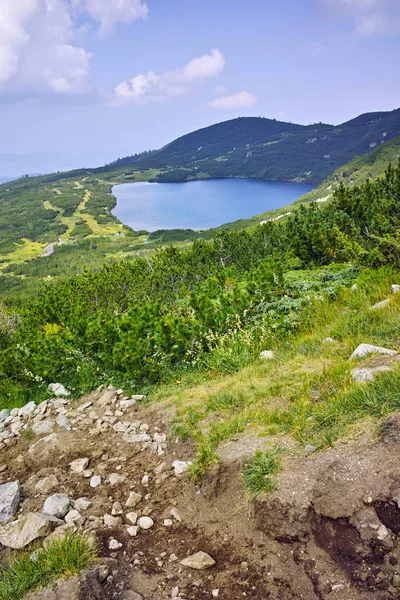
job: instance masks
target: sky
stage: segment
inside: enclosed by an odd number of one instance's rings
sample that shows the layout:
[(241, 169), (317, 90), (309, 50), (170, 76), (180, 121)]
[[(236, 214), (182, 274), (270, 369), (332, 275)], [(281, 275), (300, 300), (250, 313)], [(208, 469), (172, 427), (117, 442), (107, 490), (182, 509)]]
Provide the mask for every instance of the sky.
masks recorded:
[(400, 108), (400, 0), (0, 0), (0, 175), (17, 175), (26, 172), (46, 172), (84, 166), (96, 166), (123, 156), (161, 147), (180, 135), (211, 124), (240, 116), (261, 116), (306, 124), (320, 121), (338, 124), (366, 112)]

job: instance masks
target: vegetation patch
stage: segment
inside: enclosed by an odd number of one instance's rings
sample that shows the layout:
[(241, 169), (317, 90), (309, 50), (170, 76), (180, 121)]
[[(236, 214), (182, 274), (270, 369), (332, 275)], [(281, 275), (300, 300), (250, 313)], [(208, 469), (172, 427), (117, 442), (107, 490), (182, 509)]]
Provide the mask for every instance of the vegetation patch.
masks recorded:
[(276, 483), (273, 477), (281, 468), (281, 457), (283, 450), (280, 446), (267, 451), (257, 451), (252, 459), (246, 466), (243, 473), (243, 480), (245, 488), (249, 495), (253, 499), (261, 493), (265, 492), (269, 493), (276, 487)]

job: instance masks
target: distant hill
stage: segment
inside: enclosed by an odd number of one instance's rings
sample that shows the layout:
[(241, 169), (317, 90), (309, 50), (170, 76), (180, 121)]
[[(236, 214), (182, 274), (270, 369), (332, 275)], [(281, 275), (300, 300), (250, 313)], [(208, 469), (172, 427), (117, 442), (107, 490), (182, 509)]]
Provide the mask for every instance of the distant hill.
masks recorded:
[(156, 169), (162, 171), (156, 175), (156, 181), (182, 181), (210, 177), (241, 177), (300, 182), (312, 184), (319, 184), (338, 168), (357, 156), (368, 152), (391, 140), (400, 133), (400, 109), (389, 112), (367, 113), (338, 126), (320, 123), (306, 126), (255, 117), (243, 117), (224, 122), (184, 135), (159, 150), (143, 156), (128, 157), (108, 166), (106, 170), (112, 170), (119, 166), (131, 166), (136, 170)]

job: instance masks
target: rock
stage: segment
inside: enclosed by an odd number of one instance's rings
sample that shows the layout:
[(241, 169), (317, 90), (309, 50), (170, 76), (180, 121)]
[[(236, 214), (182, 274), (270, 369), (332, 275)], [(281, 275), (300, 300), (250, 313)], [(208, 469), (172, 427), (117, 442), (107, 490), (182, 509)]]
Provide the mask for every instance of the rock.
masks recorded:
[(122, 505), (120, 504), (121, 503), (117, 501), (113, 503), (111, 514), (114, 516), (118, 516), (123, 514), (123, 512)]
[(127, 528), (127, 532), (129, 536), (134, 537), (136, 537), (138, 533), (139, 529), (139, 527), (135, 525), (136, 526), (131, 526)]
[(20, 501), (20, 486), (19, 481), (15, 481), (0, 485), (0, 523), (6, 523), (12, 519), (16, 513), (18, 509)]
[(46, 499), (43, 508), (43, 512), (47, 514), (51, 515), (60, 519), (64, 518), (68, 512), (70, 507), (70, 500), (68, 496), (64, 494), (55, 494)]
[(172, 508), (170, 511), (171, 516), (176, 520), (179, 522), (183, 521), (182, 520), (182, 518), (178, 509), (176, 508)]
[(134, 525), (136, 524), (138, 518), (138, 514), (134, 512), (130, 512), (126, 514), (126, 517), (127, 521)]
[(55, 396), (60, 397), (67, 397), (71, 395), (72, 394), (68, 391), (66, 389), (62, 384), (58, 383), (48, 384), (48, 390), (52, 392)]
[(129, 495), (128, 499), (124, 505), (128, 508), (135, 508), (137, 505), (142, 499), (142, 495), (134, 491), (131, 491)]
[(144, 600), (143, 596), (136, 592), (132, 590), (126, 590), (123, 595), (122, 600)]
[(351, 371), (352, 379), (356, 382), (362, 383), (370, 381), (374, 379), (376, 373), (383, 372), (391, 371), (391, 367), (383, 365), (382, 366), (367, 368), (356, 368)]
[(94, 474), (94, 469), (85, 469), (82, 473), (82, 475), (83, 477), (88, 479), (92, 477)]
[(119, 527), (122, 523), (121, 517), (115, 517), (111, 515), (107, 514), (105, 514), (103, 518), (104, 524), (108, 527), (114, 528)]
[(22, 516), (17, 520), (0, 527), (0, 544), (7, 547), (15, 549), (21, 549), (36, 539), (48, 536), (51, 532), (53, 523), (63, 523), (50, 515), (39, 513), (28, 513)]
[(385, 348), (363, 343), (361, 344), (355, 349), (350, 358), (364, 357), (370, 354), (392, 355), (396, 355), (397, 351)]
[(145, 433), (140, 434), (130, 433), (125, 433), (122, 438), (125, 443), (139, 443), (150, 442), (151, 440), (151, 436)]
[(266, 360), (273, 359), (274, 357), (274, 352), (270, 350), (265, 350), (260, 353), (260, 359)]
[(391, 290), (393, 294), (400, 292), (400, 285), (398, 284), (392, 284), (391, 286)]
[(49, 476), (41, 479), (36, 483), (35, 487), (35, 491), (36, 491), (43, 494), (47, 494), (53, 490), (51, 489), (53, 489), (58, 486), (59, 482), (58, 478), (53, 474)]
[(54, 458), (55, 454), (59, 452), (59, 439), (57, 434), (53, 433), (41, 439), (29, 447), (28, 454), (33, 462), (41, 464), (45, 464), (46, 462), (50, 461), (54, 464)]
[(54, 421), (51, 419), (45, 419), (47, 420), (37, 422), (32, 425), (31, 430), (32, 428), (32, 433), (36, 436), (44, 435), (48, 435), (52, 433), (54, 430)]
[(100, 583), (104, 583), (109, 575), (110, 574), (110, 570), (108, 566), (106, 565), (99, 565), (97, 570), (98, 574), (98, 578), (100, 582)]
[(173, 520), (171, 519), (165, 519), (164, 522), (164, 526), (168, 528), (173, 526)]
[(316, 451), (317, 449), (317, 447), (313, 445), (309, 444), (307, 444), (304, 449), (306, 453), (312, 453)]
[(149, 518), (151, 517), (143, 516), (138, 520), (138, 524), (141, 529), (146, 530), (147, 530), (153, 527), (154, 523), (153, 519)]
[(87, 519), (81, 515), (78, 510), (74, 509), (68, 512), (65, 516), (65, 522), (69, 524), (83, 524), (83, 522)]
[(334, 344), (335, 342), (335, 340), (331, 337), (327, 337), (322, 340), (322, 342), (325, 344)]
[(179, 477), (181, 475), (186, 472), (193, 463), (190, 461), (186, 461), (174, 460), (172, 464), (172, 469), (173, 467), (175, 476)]
[(92, 505), (92, 502), (86, 497), (82, 497), (77, 499), (74, 503), (74, 508), (79, 512), (88, 510)]
[(212, 590), (212, 596), (216, 598), (219, 596), (219, 590), (220, 589), (216, 588)]
[(121, 400), (119, 404), (119, 405), (122, 410), (126, 410), (132, 407), (132, 406), (136, 405), (136, 400), (131, 398), (132, 399)]
[(8, 409), (2, 409), (0, 412), (0, 421), (2, 421), (6, 419), (10, 416), (10, 412), (12, 412)]
[(111, 473), (108, 479), (108, 483), (112, 486), (125, 482), (126, 478), (124, 475), (120, 475), (116, 473)]
[(100, 407), (105, 407), (108, 405), (112, 404), (112, 402), (116, 396), (116, 392), (113, 390), (108, 390), (98, 399), (96, 404)]
[(110, 550), (117, 550), (121, 548), (122, 546), (122, 544), (115, 539), (114, 538), (110, 538), (108, 546)]
[(25, 406), (20, 409), (19, 410), (18, 416), (28, 418), (32, 416), (36, 408), (36, 403), (32, 401), (28, 403)]
[(381, 309), (386, 307), (390, 302), (390, 299), (386, 299), (384, 300), (379, 302), (371, 306), (371, 310)]
[(351, 288), (352, 291), (356, 291), (358, 288), (357, 284), (356, 283), (352, 285)]
[(398, 413), (393, 414), (386, 419), (381, 429), (381, 438), (382, 442), (389, 445), (398, 444), (400, 443), (400, 412), (396, 412)]
[(97, 475), (95, 475), (91, 477), (90, 482), (90, 486), (93, 488), (95, 488), (101, 485), (102, 479), (101, 481), (101, 476)]
[(198, 570), (201, 570), (209, 568), (216, 564), (214, 559), (208, 554), (202, 551), (200, 551), (184, 559), (180, 562), (183, 566)]
[(71, 426), (69, 421), (67, 417), (63, 414), (58, 414), (56, 418), (56, 422), (58, 426), (67, 430), (68, 431), (72, 430), (71, 429)]
[(58, 527), (48, 535), (45, 539), (43, 543), (43, 547), (46, 548), (54, 541), (58, 540), (59, 541), (65, 538), (66, 536), (76, 532), (76, 527), (70, 524), (65, 524)]
[(77, 459), (71, 462), (69, 466), (74, 473), (83, 473), (87, 468), (89, 464), (90, 460), (90, 459), (86, 457), (84, 458)]

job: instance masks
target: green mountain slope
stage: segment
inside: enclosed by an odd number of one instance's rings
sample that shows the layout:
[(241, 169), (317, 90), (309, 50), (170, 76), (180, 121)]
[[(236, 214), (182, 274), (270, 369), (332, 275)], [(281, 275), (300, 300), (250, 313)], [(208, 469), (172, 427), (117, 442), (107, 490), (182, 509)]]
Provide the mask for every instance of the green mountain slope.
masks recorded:
[(337, 126), (320, 123), (306, 126), (253, 117), (239, 118), (214, 125), (188, 134), (172, 142), (157, 152), (152, 153), (142, 159), (131, 157), (118, 161), (120, 165), (133, 165), (138, 169), (161, 169), (161, 173), (155, 178), (159, 181), (178, 181), (206, 177), (247, 177), (264, 179), (297, 181), (318, 185), (335, 170), (356, 156), (370, 151), (384, 142), (389, 141), (400, 133), (400, 108), (391, 112), (380, 112), (364, 114), (344, 124)]

